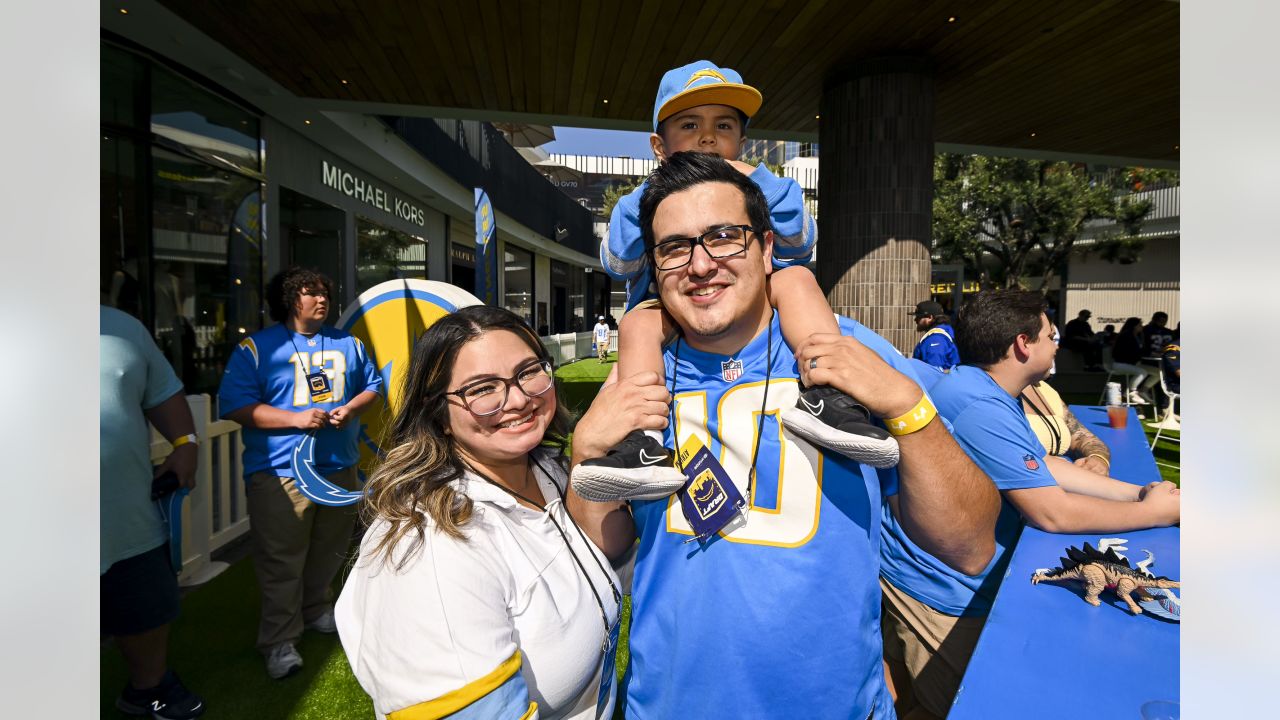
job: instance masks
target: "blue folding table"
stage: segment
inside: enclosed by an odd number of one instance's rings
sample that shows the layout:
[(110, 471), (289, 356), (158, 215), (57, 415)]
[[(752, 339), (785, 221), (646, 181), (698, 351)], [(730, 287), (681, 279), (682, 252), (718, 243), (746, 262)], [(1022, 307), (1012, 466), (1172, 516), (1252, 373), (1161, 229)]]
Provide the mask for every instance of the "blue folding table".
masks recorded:
[[(1097, 547), (1100, 535), (1052, 535), (1027, 526), (1021, 535), (948, 719), (1033, 718), (1040, 720), (1091, 718), (1123, 718), (1141, 720), (1141, 705), (1156, 700), (1179, 701), (1179, 624), (1151, 617), (1131, 615), (1122, 601), (1104, 592), (1100, 608), (1087, 605), (1077, 585), (1030, 584), (1035, 569), (1057, 567), (1066, 547), (1088, 542)], [(1122, 430), (1110, 429), (1104, 407), (1070, 406), (1077, 418), (1111, 448), (1111, 476), (1138, 484), (1161, 480), (1137, 414), (1130, 408), (1128, 426)], [(1120, 552), (1136, 565), (1150, 549), (1155, 558), (1151, 572), (1180, 580), (1180, 529), (1175, 527), (1107, 534), (1127, 541)]]

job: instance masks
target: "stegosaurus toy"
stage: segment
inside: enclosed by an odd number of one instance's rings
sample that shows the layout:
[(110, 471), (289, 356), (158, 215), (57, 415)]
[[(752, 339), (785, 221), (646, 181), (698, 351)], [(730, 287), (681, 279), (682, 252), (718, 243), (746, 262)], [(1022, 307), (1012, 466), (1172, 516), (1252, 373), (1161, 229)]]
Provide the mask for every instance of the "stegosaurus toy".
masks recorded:
[[(1085, 601), (1094, 606), (1100, 606), (1099, 596), (1105, 590), (1110, 590), (1123, 601), (1135, 616), (1143, 612), (1140, 602), (1156, 615), (1174, 620), (1180, 619), (1176, 603), (1169, 601), (1171, 594), (1158, 591), (1181, 587), (1180, 583), (1163, 576), (1151, 576), (1143, 567), (1151, 562), (1150, 557), (1136, 569), (1109, 547), (1104, 553), (1085, 542), (1081, 551), (1073, 546), (1066, 549), (1067, 557), (1060, 558), (1062, 566), (1048, 571), (1037, 571), (1031, 578), (1031, 583), (1073, 581), (1082, 583), (1085, 591)], [(1136, 593), (1139, 603), (1131, 596)], [(1149, 590), (1157, 590), (1154, 596)]]

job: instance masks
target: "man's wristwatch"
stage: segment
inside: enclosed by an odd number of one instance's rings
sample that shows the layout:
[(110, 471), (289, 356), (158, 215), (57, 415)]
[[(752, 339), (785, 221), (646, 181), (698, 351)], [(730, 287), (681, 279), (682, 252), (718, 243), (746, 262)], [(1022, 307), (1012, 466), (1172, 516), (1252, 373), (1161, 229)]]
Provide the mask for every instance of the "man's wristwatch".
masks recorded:
[(190, 433), (174, 439), (170, 441), (170, 442), (174, 450), (189, 443), (192, 444), (198, 444), (199, 439), (197, 435), (193, 433)]

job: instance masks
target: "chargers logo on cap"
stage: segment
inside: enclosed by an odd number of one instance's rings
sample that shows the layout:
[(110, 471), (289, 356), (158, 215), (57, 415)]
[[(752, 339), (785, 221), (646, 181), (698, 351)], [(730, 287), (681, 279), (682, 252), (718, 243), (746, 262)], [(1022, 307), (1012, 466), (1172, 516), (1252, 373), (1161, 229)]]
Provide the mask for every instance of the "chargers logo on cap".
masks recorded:
[(711, 78), (722, 83), (727, 83), (728, 81), (720, 72), (710, 69), (702, 69), (693, 73), (685, 84), (686, 88), (694, 84), (699, 78)]

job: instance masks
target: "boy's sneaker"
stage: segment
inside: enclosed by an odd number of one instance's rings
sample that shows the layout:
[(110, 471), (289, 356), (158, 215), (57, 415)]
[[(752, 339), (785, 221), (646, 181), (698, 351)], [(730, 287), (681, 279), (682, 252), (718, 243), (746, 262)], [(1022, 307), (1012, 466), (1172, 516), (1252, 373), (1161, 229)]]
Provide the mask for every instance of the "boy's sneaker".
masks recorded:
[(330, 610), (310, 621), (304, 624), (305, 629), (313, 630), (327, 634), (333, 634), (337, 632), (336, 622), (332, 610)]
[(1148, 405), (1152, 403), (1137, 390), (1129, 390), (1128, 397), (1129, 403), (1135, 405)]
[(188, 690), (172, 671), (167, 671), (160, 684), (153, 688), (142, 690), (138, 690), (127, 684), (115, 704), (119, 710), (129, 715), (142, 716), (149, 715), (157, 720), (187, 720), (201, 716), (205, 708), (202, 698)]
[(656, 438), (638, 429), (630, 433), (604, 457), (584, 461), (574, 468), (571, 475), (573, 489), (585, 499), (599, 502), (621, 500), (656, 499), (668, 496), (684, 485), (686, 477), (674, 467), (672, 453)]
[(295, 673), (301, 669), (303, 662), (301, 657), (292, 643), (281, 643), (271, 649), (266, 659), (267, 671), (269, 676), (273, 679), (282, 679)]
[(831, 386), (814, 386), (803, 391), (794, 408), (782, 412), (782, 421), (787, 429), (816, 445), (833, 450), (854, 460), (879, 468), (895, 467), (899, 460), (898, 442), (884, 429), (872, 423), (869, 413), (864, 407), (845, 394)]

